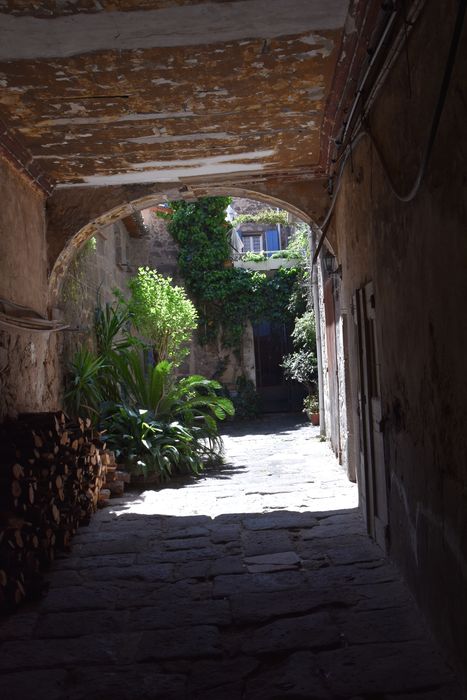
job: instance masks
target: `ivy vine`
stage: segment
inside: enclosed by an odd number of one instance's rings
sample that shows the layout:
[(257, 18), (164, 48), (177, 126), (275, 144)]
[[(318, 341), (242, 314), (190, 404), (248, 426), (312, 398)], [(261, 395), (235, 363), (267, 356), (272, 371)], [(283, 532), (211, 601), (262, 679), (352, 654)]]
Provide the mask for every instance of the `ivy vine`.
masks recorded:
[(185, 280), (188, 293), (193, 298), (199, 314), (198, 336), (202, 344), (213, 341), (221, 334), (223, 344), (239, 353), (247, 319), (253, 323), (261, 321), (291, 321), (304, 310), (305, 303), (304, 296), (300, 292), (301, 270), (297, 268), (279, 268), (273, 277), (268, 277), (266, 273), (230, 267), (231, 248), (230, 244), (231, 224), (225, 220), (225, 211), (231, 200), (225, 197), (206, 197), (194, 202), (179, 201), (170, 203), (171, 213), (169, 217), (168, 230), (179, 245), (179, 268)]

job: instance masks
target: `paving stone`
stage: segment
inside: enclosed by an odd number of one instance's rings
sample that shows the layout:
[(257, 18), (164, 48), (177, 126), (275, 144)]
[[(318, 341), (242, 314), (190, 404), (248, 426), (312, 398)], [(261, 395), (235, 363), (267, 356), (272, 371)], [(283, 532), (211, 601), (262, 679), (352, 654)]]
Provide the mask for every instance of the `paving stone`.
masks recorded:
[(176, 529), (172, 531), (167, 532), (165, 536), (165, 540), (176, 539), (180, 539), (184, 540), (194, 538), (208, 537), (210, 535), (210, 531), (207, 527), (193, 526), (192, 527), (180, 529)]
[(443, 684), (442, 688), (434, 689), (428, 689), (424, 691), (409, 693), (385, 694), (385, 700), (465, 700), (465, 694), (459, 695), (460, 691), (458, 686), (453, 684)]
[(300, 557), (293, 551), (279, 553), (259, 555), (251, 557), (245, 557), (244, 562), (247, 569), (250, 573), (257, 573), (296, 569), (300, 567), (301, 563)]
[(210, 576), (215, 576), (231, 574), (240, 574), (245, 572), (245, 568), (243, 558), (237, 555), (233, 555), (231, 556), (223, 557), (215, 560), (211, 563), (209, 573)]
[(412, 641), (425, 638), (428, 632), (422, 623), (419, 615), (415, 608), (406, 606), (402, 608), (393, 608), (389, 614), (381, 616), (381, 610), (360, 612), (353, 610), (336, 610), (333, 617), (341, 632), (343, 639), (350, 644), (380, 643)]
[(275, 512), (270, 514), (266, 514), (256, 517), (245, 518), (243, 522), (244, 527), (249, 530), (265, 530), (276, 529), (299, 528), (310, 528), (318, 525), (318, 520), (310, 513)]
[(224, 525), (219, 525), (217, 521), (214, 521), (213, 528), (210, 537), (212, 544), (223, 544), (228, 543), (233, 541), (235, 542), (240, 539), (241, 530), (240, 525), (236, 524)]
[(183, 539), (179, 538), (167, 539), (164, 544), (164, 549), (168, 551), (176, 551), (200, 549), (205, 549), (209, 547), (211, 543), (208, 537), (199, 537), (187, 538)]
[(134, 582), (122, 581), (115, 602), (116, 609), (124, 609), (153, 606), (162, 600), (168, 601), (173, 605), (177, 605), (182, 600), (193, 601), (204, 600), (211, 597), (212, 585), (210, 582), (199, 581), (196, 579), (186, 579), (172, 583), (162, 582), (157, 586), (152, 582)]
[(53, 571), (59, 571), (80, 568), (78, 569), (92, 568), (113, 567), (111, 566), (126, 567), (131, 566), (135, 563), (137, 556), (135, 553), (118, 554), (110, 554), (104, 555), (100, 554), (87, 557), (79, 556), (73, 551), (71, 555), (66, 558), (54, 562)]
[(328, 686), (337, 697), (346, 697), (354, 695), (385, 694), (412, 691), (419, 691), (451, 681), (450, 673), (440, 656), (429, 642), (412, 642), (385, 644), (365, 644), (347, 647), (334, 651), (319, 653), (319, 665), (327, 680)]
[(216, 656), (221, 656), (222, 650), (220, 635), (216, 626), (199, 625), (188, 627), (142, 632), (136, 658), (138, 662), (145, 662), (155, 660), (180, 658), (191, 659)]
[(138, 664), (130, 667), (126, 666), (120, 669), (111, 669), (101, 668), (97, 670), (87, 669), (80, 669), (69, 675), (66, 695), (60, 696), (68, 700), (136, 700), (180, 700), (185, 698), (186, 684), (186, 677), (181, 674), (169, 674), (157, 669), (151, 664)]
[(49, 670), (45, 671), (23, 671), (12, 673), (3, 673), (0, 683), (2, 697), (9, 700), (25, 700), (30, 698), (32, 700), (61, 700), (65, 697), (64, 690), (67, 674), (65, 670)]
[(242, 646), (242, 651), (247, 654), (262, 654), (275, 653), (286, 650), (314, 649), (318, 650), (341, 644), (341, 637), (328, 612), (318, 612), (308, 615), (281, 619), (251, 631)]
[(298, 700), (335, 700), (325, 685), (325, 680), (318, 667), (316, 655), (308, 652), (298, 652), (292, 654), (283, 661), (281, 660), (272, 667), (255, 675), (247, 681), (245, 696), (250, 700), (284, 700), (291, 698)]
[(206, 558), (199, 561), (191, 561), (187, 563), (176, 565), (174, 573), (174, 579), (175, 581), (192, 578), (201, 579), (206, 579), (209, 577), (213, 560), (210, 558)]
[[(259, 667), (260, 661), (254, 657), (241, 655), (243, 656), (237, 656), (233, 659), (229, 659), (210, 661), (200, 660), (192, 669), (189, 679), (189, 683), (190, 693), (202, 690), (206, 691), (215, 688), (232, 691), (232, 688)], [(219, 692), (218, 698), (224, 698), (223, 694)]]
[(358, 597), (353, 590), (344, 587), (336, 588), (328, 588), (324, 590), (312, 591), (304, 585), (293, 590), (293, 594), (285, 596), (282, 591), (278, 592), (260, 593), (256, 592), (231, 596), (229, 602), (234, 622), (238, 624), (252, 624), (299, 613), (310, 613), (322, 609), (337, 610), (350, 608), (357, 603)]
[(151, 630), (177, 627), (182, 628), (192, 625), (213, 625), (221, 627), (231, 624), (232, 619), (228, 602), (223, 600), (201, 600), (194, 602), (182, 602), (176, 605), (163, 601), (156, 607), (145, 607), (130, 611), (126, 629), (131, 630)]
[(269, 553), (274, 553), (287, 551), (291, 549), (293, 540), (291, 535), (287, 532), (274, 530), (274, 531), (245, 532), (242, 537), (244, 556), (254, 556)]
[(107, 586), (104, 590), (103, 586), (96, 583), (94, 586), (78, 586), (58, 587), (51, 590), (42, 603), (42, 610), (49, 611), (81, 610), (100, 609), (110, 609), (114, 607), (119, 593), (119, 588), (115, 586)]
[(218, 576), (214, 579), (213, 598), (225, 597), (241, 593), (247, 593), (259, 590), (265, 592), (290, 590), (299, 586), (303, 583), (303, 579), (298, 572), (292, 571), (266, 573)]
[(136, 560), (136, 564), (147, 564), (168, 563), (181, 564), (193, 561), (198, 561), (204, 559), (211, 560), (223, 555), (223, 550), (216, 547), (199, 548), (185, 550), (161, 551), (157, 551), (151, 550), (137, 555)]
[(130, 634), (100, 634), (86, 635), (78, 638), (60, 639), (47, 639), (20, 641), (14, 641), (3, 647), (0, 656), (0, 671), (16, 670), (19, 665), (27, 669), (40, 669), (74, 665), (91, 664), (114, 664), (128, 663), (134, 658), (141, 636), (138, 632)]
[(128, 628), (129, 613), (125, 611), (80, 610), (79, 612), (64, 612), (52, 613), (41, 616), (35, 627), (35, 638), (57, 638), (76, 637), (83, 636), (95, 633), (116, 632), (125, 632)]
[(159, 582), (170, 580), (172, 577), (174, 568), (172, 564), (163, 564), (153, 563), (144, 565), (136, 564), (130, 567), (116, 567), (92, 568), (86, 570), (86, 577), (88, 581), (101, 581), (118, 582), (120, 578), (129, 581), (136, 581)]
[(146, 541), (140, 537), (135, 536), (130, 538), (113, 539), (103, 542), (97, 541), (89, 543), (74, 545), (74, 551), (75, 555), (85, 556), (101, 556), (107, 554), (134, 554), (135, 552), (144, 551), (147, 546)]
[(32, 612), (19, 611), (3, 619), (0, 628), (0, 643), (5, 641), (17, 639), (27, 639), (32, 637), (34, 632), (35, 627), (39, 618), (39, 612), (36, 610)]
[(81, 585), (85, 580), (85, 579), (81, 570), (80, 571), (73, 569), (63, 570), (60, 577), (49, 577), (48, 583), (50, 588), (54, 588), (73, 585)]

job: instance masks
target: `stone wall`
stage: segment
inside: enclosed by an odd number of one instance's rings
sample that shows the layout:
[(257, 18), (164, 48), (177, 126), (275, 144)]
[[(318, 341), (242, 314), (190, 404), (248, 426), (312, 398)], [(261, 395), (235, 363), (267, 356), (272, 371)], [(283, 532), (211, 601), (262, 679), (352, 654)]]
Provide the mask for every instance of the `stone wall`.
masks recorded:
[[(400, 202), (394, 195), (388, 178), (402, 191), (408, 191), (416, 177), (437, 99), (456, 13), (456, 2), (428, 3), (410, 38), (408, 53), (399, 56), (370, 115), (372, 133), (387, 161), (388, 174), (384, 172), (371, 139), (366, 136), (353, 150), (352, 168), (348, 162), (335, 208), (330, 236), (336, 242), (343, 273), (341, 308), (347, 314), (348, 346), (352, 361), (349, 416), (352, 425), (349, 454), (358, 465), (358, 390), (357, 342), (352, 314), (354, 291), (370, 281), (374, 281), (376, 324), (383, 412), (384, 456), (389, 505), (389, 552), (402, 570), (437, 635), (464, 671), (467, 651), (467, 557), (465, 537), (467, 530), (467, 425), (465, 408), (467, 375), (464, 349), (467, 345), (467, 317), (464, 306), (467, 295), (466, 177), (467, 141), (465, 126), (465, 66), (467, 62), (467, 45), (465, 29), (429, 166), (419, 192), (411, 203)], [(413, 75), (408, 83), (407, 55)]]
[[(28, 307), (41, 314), (45, 314), (47, 305), (47, 277), (45, 225), (45, 197), (6, 160), (0, 158), (0, 298)], [(7, 415), (15, 415), (19, 412), (56, 409), (59, 399), (58, 349), (60, 338), (56, 333), (19, 330), (0, 324), (0, 419)]]

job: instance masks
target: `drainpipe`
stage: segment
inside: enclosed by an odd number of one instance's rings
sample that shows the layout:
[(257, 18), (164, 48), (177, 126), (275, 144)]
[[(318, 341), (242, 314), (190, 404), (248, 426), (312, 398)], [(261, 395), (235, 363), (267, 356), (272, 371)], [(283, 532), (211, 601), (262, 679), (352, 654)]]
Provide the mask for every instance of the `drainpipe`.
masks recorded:
[(325, 411), (324, 400), (323, 364), (322, 357), (321, 327), (320, 318), (319, 291), (318, 286), (318, 270), (317, 268), (318, 260), (314, 265), (312, 261), (317, 245), (317, 240), (316, 233), (311, 224), (309, 228), (310, 256), (310, 281), (312, 300), (315, 317), (318, 376), (319, 408), (320, 422), (320, 437), (326, 437)]

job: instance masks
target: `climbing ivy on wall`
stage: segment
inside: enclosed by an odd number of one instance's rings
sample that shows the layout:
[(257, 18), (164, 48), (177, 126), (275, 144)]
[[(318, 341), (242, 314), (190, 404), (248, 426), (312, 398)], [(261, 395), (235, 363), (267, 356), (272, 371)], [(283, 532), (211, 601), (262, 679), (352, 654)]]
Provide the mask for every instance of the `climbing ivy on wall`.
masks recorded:
[[(304, 310), (304, 300), (301, 294), (293, 294), (300, 282), (300, 271), (296, 268), (280, 268), (272, 278), (263, 273), (229, 266), (231, 252), (230, 243), (231, 225), (225, 219), (225, 211), (231, 198), (221, 197), (206, 197), (192, 203), (182, 201), (170, 203), (172, 212), (169, 218), (168, 230), (179, 245), (179, 266), (186, 282), (187, 290), (195, 302), (199, 315), (198, 333), (201, 343), (213, 341), (221, 332), (223, 344), (239, 352), (246, 321), (291, 321)], [(292, 296), (296, 302), (291, 303)]]

